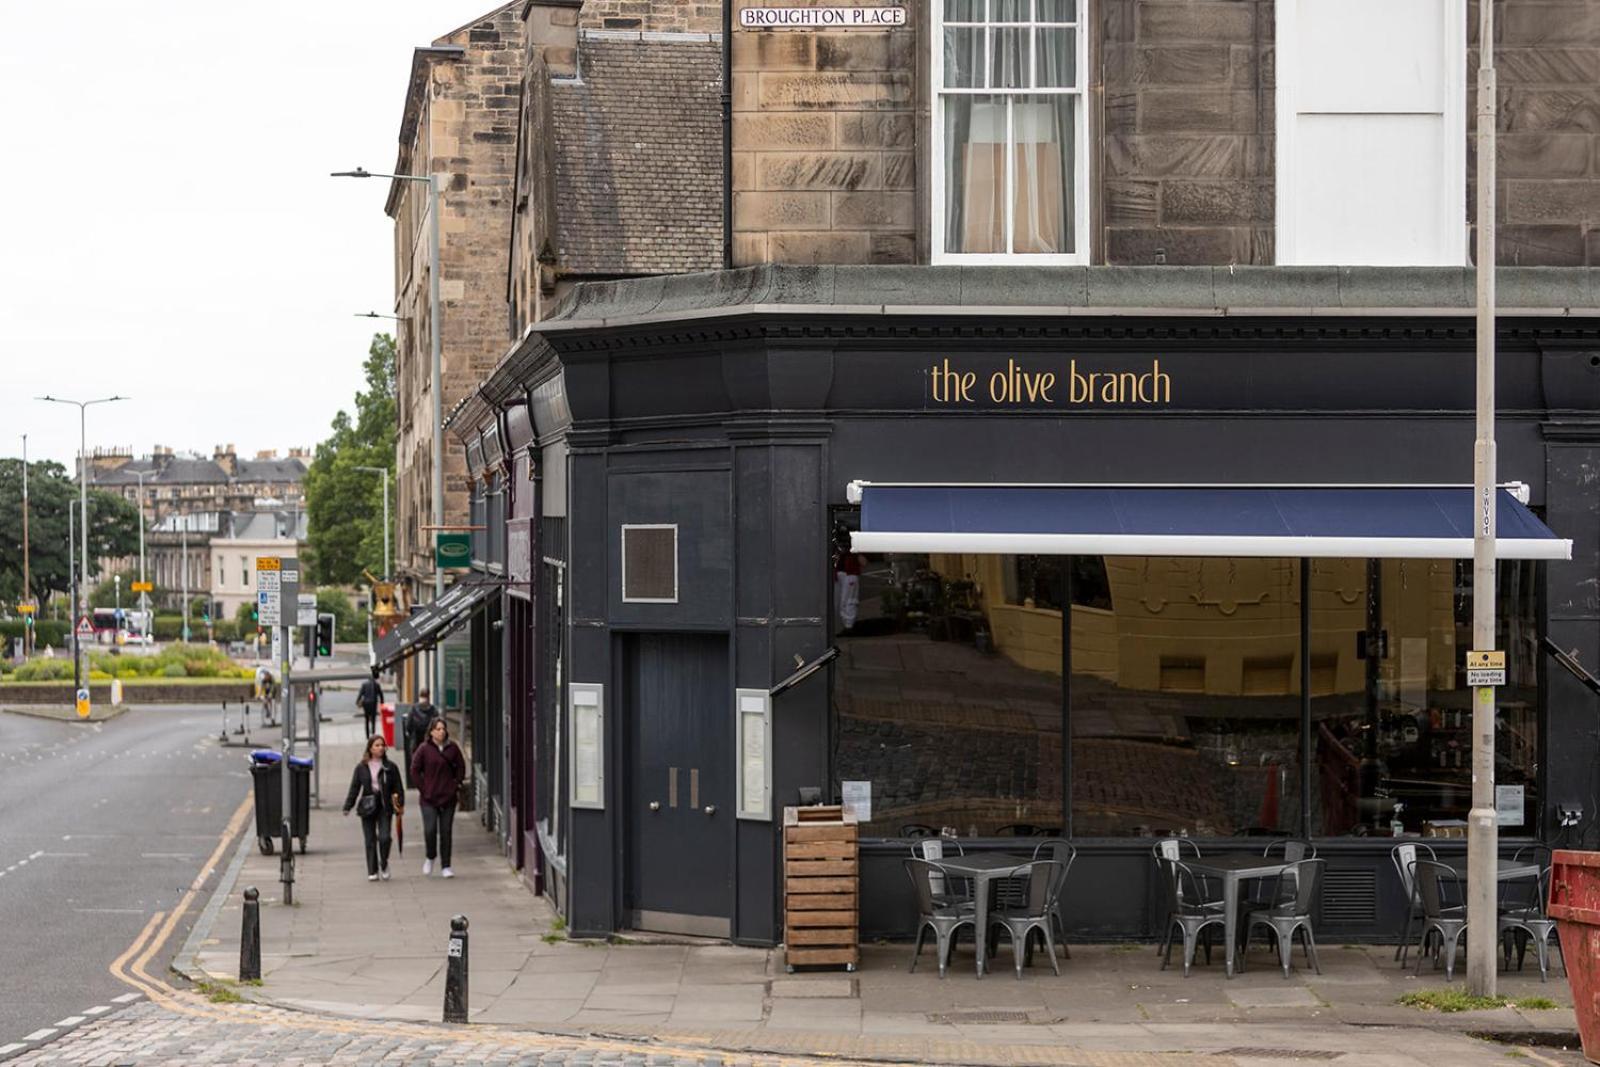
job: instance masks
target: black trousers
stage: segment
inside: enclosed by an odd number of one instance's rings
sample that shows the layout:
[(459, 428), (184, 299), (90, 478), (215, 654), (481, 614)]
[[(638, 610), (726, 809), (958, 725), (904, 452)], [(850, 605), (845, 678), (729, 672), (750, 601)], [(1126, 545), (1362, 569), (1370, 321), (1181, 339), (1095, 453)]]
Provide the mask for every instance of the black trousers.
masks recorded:
[(381, 811), (373, 816), (361, 818), (367, 869), (369, 875), (373, 875), (387, 869), (389, 860), (392, 839), (391, 821), (388, 815)]
[(365, 719), (365, 736), (369, 739), (377, 734), (378, 707), (376, 705), (370, 706), (363, 705), (362, 708)]
[(431, 860), (437, 858), (443, 867), (451, 867), (452, 826), (456, 805), (453, 801), (445, 805), (436, 807), (423, 803), (421, 807), (426, 857)]

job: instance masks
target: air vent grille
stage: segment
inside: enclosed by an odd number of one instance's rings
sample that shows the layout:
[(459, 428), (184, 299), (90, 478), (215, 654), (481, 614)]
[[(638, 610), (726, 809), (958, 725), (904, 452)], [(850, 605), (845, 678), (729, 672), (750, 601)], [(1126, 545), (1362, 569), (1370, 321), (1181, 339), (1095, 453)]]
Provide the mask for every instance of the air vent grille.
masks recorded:
[(622, 599), (626, 602), (655, 603), (676, 603), (678, 598), (677, 545), (677, 527), (673, 525), (625, 525), (621, 527), (622, 583)]
[(1371, 869), (1348, 869), (1344, 870), (1327, 870), (1323, 879), (1321, 909), (1321, 921), (1331, 927), (1354, 927), (1369, 926), (1377, 922), (1377, 899), (1376, 872)]

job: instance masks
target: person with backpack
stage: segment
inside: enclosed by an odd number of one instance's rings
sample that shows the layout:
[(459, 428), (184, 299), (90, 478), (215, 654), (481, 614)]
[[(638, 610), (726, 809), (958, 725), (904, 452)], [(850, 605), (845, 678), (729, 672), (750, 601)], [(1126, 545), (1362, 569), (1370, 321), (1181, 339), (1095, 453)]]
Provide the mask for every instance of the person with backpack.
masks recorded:
[(388, 880), (392, 820), (403, 811), (403, 785), (398, 767), (388, 758), (385, 743), (380, 735), (369, 736), (362, 760), (355, 766), (343, 809), (347, 817), (354, 808), (361, 821), (369, 881)]
[(383, 701), (383, 691), (378, 681), (379, 671), (377, 667), (372, 667), (370, 678), (363, 681), (357, 696), (357, 703), (362, 709), (365, 719), (365, 732), (369, 737), (377, 733), (377, 721), (379, 706)]
[(427, 738), (418, 748), (411, 760), (411, 773), (420, 795), (425, 844), (424, 875), (432, 874), (435, 858), (441, 862), (443, 878), (454, 878), (451, 866), (452, 824), (459, 789), (466, 776), (465, 760), (458, 745), (449, 738), (447, 725), (442, 718), (435, 718), (429, 726)]
[(430, 693), (426, 688), (418, 692), (418, 699), (403, 722), (405, 757), (408, 779), (411, 788), (417, 789), (417, 777), (410, 771), (412, 756), (427, 738), (428, 730), (433, 720), (438, 717), (438, 713), (430, 699)]

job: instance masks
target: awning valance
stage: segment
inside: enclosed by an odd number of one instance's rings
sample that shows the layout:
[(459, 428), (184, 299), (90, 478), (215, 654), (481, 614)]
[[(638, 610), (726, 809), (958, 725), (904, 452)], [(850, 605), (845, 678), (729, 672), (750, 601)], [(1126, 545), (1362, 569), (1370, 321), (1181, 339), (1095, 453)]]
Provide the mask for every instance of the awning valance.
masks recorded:
[[(1259, 486), (891, 484), (852, 482), (850, 499), (861, 504), (861, 527), (851, 538), (857, 552), (887, 552), (1317, 558), (1470, 558), (1473, 553), (1473, 489), (1469, 486)], [(1572, 542), (1559, 538), (1506, 488), (1496, 490), (1498, 559), (1570, 560)]]
[(473, 573), (457, 581), (439, 599), (419, 607), (406, 619), (381, 636), (374, 639), (375, 666), (385, 670), (394, 663), (441, 640), (467, 621), (476, 607), (503, 586), (498, 579)]

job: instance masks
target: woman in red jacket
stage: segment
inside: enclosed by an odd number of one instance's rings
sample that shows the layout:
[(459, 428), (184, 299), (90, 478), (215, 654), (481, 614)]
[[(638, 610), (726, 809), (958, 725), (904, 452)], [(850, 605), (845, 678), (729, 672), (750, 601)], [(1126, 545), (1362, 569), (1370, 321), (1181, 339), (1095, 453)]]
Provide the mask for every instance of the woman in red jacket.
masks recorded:
[(465, 761), (459, 746), (449, 738), (447, 725), (442, 718), (435, 718), (428, 727), (427, 738), (413, 753), (410, 768), (412, 785), (419, 790), (425, 842), (424, 876), (432, 874), (435, 858), (439, 860), (444, 878), (454, 878), (451, 864), (452, 824), (459, 788), (466, 775)]

